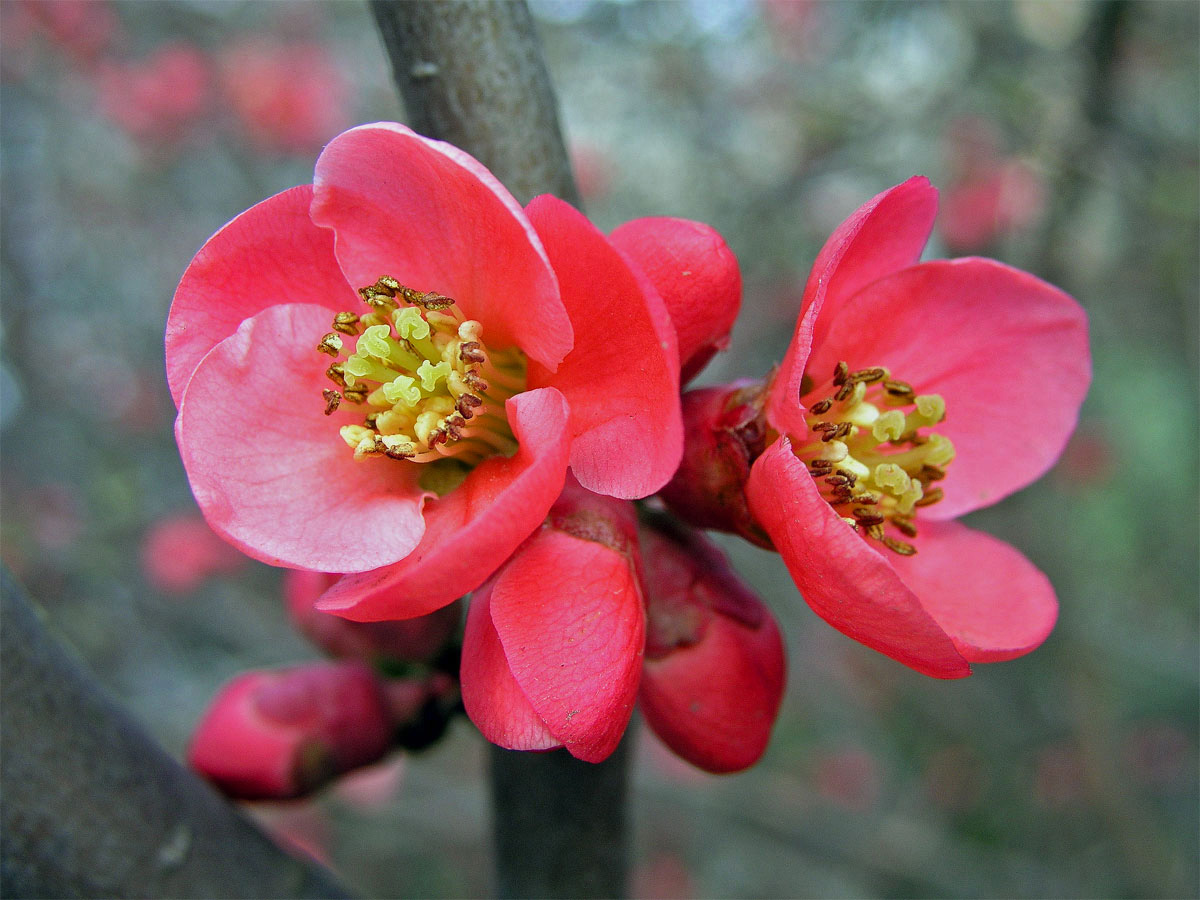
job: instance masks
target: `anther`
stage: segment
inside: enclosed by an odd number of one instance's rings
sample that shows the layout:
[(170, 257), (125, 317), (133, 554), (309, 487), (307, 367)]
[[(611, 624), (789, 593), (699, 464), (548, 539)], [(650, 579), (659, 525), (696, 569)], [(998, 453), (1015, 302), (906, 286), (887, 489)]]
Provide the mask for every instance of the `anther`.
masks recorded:
[(914, 390), (912, 386), (905, 382), (891, 379), (883, 381), (883, 389), (889, 394), (900, 397), (908, 397), (914, 395)]
[(911, 519), (897, 514), (892, 516), (891, 521), (896, 528), (909, 537), (916, 537), (917, 533), (917, 528)]
[(857, 480), (857, 475), (854, 473), (845, 469), (839, 468), (836, 473), (846, 478), (849, 484), (853, 486)]
[(321, 340), (317, 346), (317, 351), (323, 353), (336, 357), (341, 351), (343, 344), (341, 337), (334, 333), (327, 333)]
[(326, 370), (325, 375), (332, 381), (342, 387), (346, 385), (344, 369), (342, 363), (335, 363)]
[(322, 395), (326, 402), (324, 413), (327, 416), (331, 415), (340, 405), (342, 398), (341, 394), (334, 390), (323, 390)]
[(841, 402), (847, 400), (854, 392), (854, 382), (843, 381), (839, 389), (834, 396), (834, 400)]
[(887, 520), (884, 516), (871, 509), (864, 507), (853, 507), (852, 514), (863, 526), (868, 527), (876, 525), (881, 525)]
[(353, 337), (359, 333), (359, 317), (355, 314), (351, 312), (338, 312), (335, 317), (332, 326), (334, 330)]
[(482, 363), (486, 362), (486, 356), (481, 349), (481, 345), (477, 342), (472, 341), (463, 343), (460, 348), (459, 356), (462, 361), (474, 363)]
[(929, 464), (924, 464), (917, 476), (925, 483), (942, 480), (946, 477), (946, 470), (942, 467), (936, 466)]
[(833, 460), (823, 459), (814, 459), (808, 464), (811, 471), (815, 476), (819, 477), (833, 468), (835, 464)]
[(343, 394), (344, 399), (350, 402), (358, 404), (365, 402), (367, 396), (370, 392), (366, 386), (359, 385), (344, 387)]
[(911, 544), (889, 536), (884, 535), (878, 539), (889, 549), (903, 556), (911, 556), (917, 553), (916, 548)]
[(838, 386), (845, 384), (849, 373), (848, 364), (844, 361), (839, 361), (835, 368), (833, 379), (833, 383)]
[(872, 384), (885, 378), (889, 374), (887, 369), (882, 367), (874, 367), (865, 369), (858, 370), (847, 375), (847, 380), (851, 382), (862, 382), (866, 384)]
[(833, 401), (830, 397), (813, 404), (809, 411), (815, 415), (820, 415), (825, 413), (832, 407)]
[(919, 507), (932, 505), (943, 499), (944, 493), (941, 488), (936, 487), (924, 494), (920, 499), (915, 501), (914, 505)]

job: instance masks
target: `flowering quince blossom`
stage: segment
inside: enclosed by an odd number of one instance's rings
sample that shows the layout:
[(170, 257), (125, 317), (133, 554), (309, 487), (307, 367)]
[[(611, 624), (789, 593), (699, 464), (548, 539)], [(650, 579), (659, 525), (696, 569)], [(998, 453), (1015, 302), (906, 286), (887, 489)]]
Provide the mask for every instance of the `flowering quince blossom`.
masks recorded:
[[(673, 509), (707, 527), (724, 527), (778, 549), (809, 606), (841, 632), (928, 675), (947, 678), (970, 675), (970, 663), (1009, 660), (1040, 645), (1058, 617), (1056, 597), (1046, 577), (1013, 547), (951, 520), (990, 504), (1035, 480), (1053, 464), (1071, 434), (1090, 379), (1086, 316), (1072, 297), (1026, 273), (982, 257), (917, 262), (936, 217), (937, 193), (925, 178), (916, 177), (869, 200), (837, 229), (819, 254), (806, 286), (801, 314), (782, 366), (757, 388), (742, 382), (685, 402), (689, 446), (679, 473), (664, 494)], [(716, 505), (699, 497), (726, 478), (745, 489), (722, 523)]]
[(587, 490), (620, 498), (649, 496), (669, 480), (682, 454), (677, 345), (669, 314), (651, 281), (573, 207), (546, 195), (523, 208), (472, 156), (391, 122), (357, 127), (334, 138), (317, 160), (314, 184), (285, 191), (249, 209), (210, 238), (186, 271), (174, 298), (166, 333), (168, 383), (179, 410), (175, 432), (194, 495), (212, 528), (248, 555), (276, 565), (346, 574), (327, 592), (319, 607), (359, 621), (418, 617), (478, 588), (542, 522), (562, 489), (568, 467)]

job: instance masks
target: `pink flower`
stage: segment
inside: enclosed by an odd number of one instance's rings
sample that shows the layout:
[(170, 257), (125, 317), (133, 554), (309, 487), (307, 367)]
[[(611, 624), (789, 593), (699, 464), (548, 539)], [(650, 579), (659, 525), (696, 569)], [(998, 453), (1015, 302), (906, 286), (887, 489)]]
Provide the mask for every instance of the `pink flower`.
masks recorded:
[(126, 63), (106, 62), (99, 68), (97, 82), (99, 108), (108, 118), (138, 141), (150, 144), (175, 145), (188, 136), (191, 128), (209, 111), (213, 73), (210, 61), (198, 48), (182, 42), (165, 44), (144, 60)]
[(252, 143), (264, 151), (295, 153), (317, 150), (345, 126), (348, 93), (345, 79), (324, 47), (315, 43), (284, 43), (261, 39), (252, 39), (235, 44), (222, 54), (219, 65), (221, 88), (228, 105)]
[(248, 799), (289, 798), (307, 794), (343, 772), (381, 759), (390, 745), (392, 722), (382, 682), (361, 662), (317, 663), (276, 672), (252, 671), (238, 676), (220, 691), (199, 723), (188, 750), (189, 764), (231, 796)]
[(215, 574), (227, 574), (235, 571), (247, 563), (247, 558), (218, 537), (200, 516), (193, 512), (168, 516), (154, 523), (146, 534), (141, 547), (141, 558), (143, 571), (149, 583), (159, 591), (169, 594), (183, 594), (194, 590), (206, 579)]
[[(1036, 479), (1052, 465), (1072, 432), (1091, 375), (1085, 314), (1069, 296), (1028, 274), (980, 257), (917, 263), (936, 213), (937, 194), (925, 178), (913, 178), (869, 201), (838, 228), (818, 256), (806, 287), (802, 313), (786, 358), (760, 394), (762, 451), (748, 441), (751, 463), (745, 489), (750, 513), (779, 552), (810, 607), (845, 634), (928, 675), (957, 678), (970, 674), (970, 663), (1012, 659), (1040, 645), (1056, 622), (1057, 601), (1048, 580), (1017, 549), (951, 520), (964, 513), (991, 504)], [(711, 427), (699, 421), (694, 445), (711, 453)], [(744, 386), (731, 387), (729, 406), (747, 403)], [(688, 484), (676, 483), (669, 492), (687, 493)]]
[(564, 747), (574, 756), (593, 763), (604, 759), (616, 748), (630, 718), (637, 694), (645, 639), (645, 619), (639, 575), (636, 515), (631, 503), (593, 494), (570, 481), (544, 523), (472, 598), (465, 632), (461, 671), (463, 702), (469, 716), (487, 739), (509, 749), (542, 750)]
[(732, 571), (721, 550), (694, 531), (656, 518), (653, 525), (644, 525), (640, 531), (647, 614), (647, 642), (639, 697), (643, 714), (651, 728), (675, 753), (702, 769), (716, 773), (736, 772), (755, 764), (765, 751), (785, 687), (786, 661), (781, 633), (768, 608)]
[(568, 466), (586, 489), (623, 498), (646, 496), (665, 484), (681, 456), (677, 347), (669, 317), (655, 289), (580, 213), (553, 197), (538, 197), (524, 210), (482, 165), (455, 147), (418, 136), (403, 126), (384, 122), (354, 129), (336, 137), (319, 157), (314, 185), (295, 188), (262, 202), (223, 227), (197, 254), (175, 294), (166, 335), (168, 380), (179, 411), (175, 432), (194, 493), (212, 528), (248, 554), (277, 565), (348, 574), (329, 591), (320, 608), (361, 621), (419, 616), (478, 588), (542, 521), (560, 493)]

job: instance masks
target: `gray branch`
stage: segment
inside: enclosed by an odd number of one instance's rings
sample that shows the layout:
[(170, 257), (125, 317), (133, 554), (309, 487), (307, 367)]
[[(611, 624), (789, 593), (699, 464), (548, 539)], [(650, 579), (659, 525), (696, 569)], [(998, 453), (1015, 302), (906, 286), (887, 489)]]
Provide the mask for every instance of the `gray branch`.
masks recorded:
[(4, 793), (0, 816), (0, 895), (11, 897), (345, 897), (349, 894), (325, 871), (287, 855), (242, 814), (164, 752), (146, 733), (109, 699), (48, 634), (7, 570), (0, 569), (2, 629), (0, 633), (0, 784)]
[[(412, 128), (423, 134), (451, 142), (478, 158), (523, 202), (545, 191), (580, 206), (558, 121), (556, 102), (529, 11), (524, 2), (395, 2), (372, 0), (372, 6)], [(580, 762), (563, 751), (541, 754), (513, 752), (492, 747), (491, 770), (498, 894), (502, 897), (619, 897), (627, 892), (627, 825), (626, 821), (627, 739), (613, 756), (599, 766)]]

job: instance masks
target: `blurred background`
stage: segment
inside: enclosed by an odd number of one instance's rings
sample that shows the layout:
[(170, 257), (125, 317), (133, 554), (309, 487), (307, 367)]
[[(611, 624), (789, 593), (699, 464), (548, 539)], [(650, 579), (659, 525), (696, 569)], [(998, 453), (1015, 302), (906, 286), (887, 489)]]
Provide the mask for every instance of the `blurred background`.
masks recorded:
[[(538, 0), (534, 5), (588, 213), (605, 229), (642, 214), (703, 219), (723, 233), (742, 263), (746, 297), (731, 349), (700, 380), (763, 374), (784, 353), (809, 265), (829, 232), (862, 201), (917, 172), (942, 188), (942, 211), (929, 256), (992, 255), (1069, 290), (1091, 314), (1096, 378), (1078, 431), (1057, 467), (1037, 485), (968, 520), (1018, 546), (1054, 580), (1063, 607), (1057, 629), (1038, 652), (951, 683), (929, 680), (835, 633), (806, 608), (777, 557), (727, 541), (738, 566), (776, 610), (790, 645), (790, 685), (767, 757), (748, 774), (712, 778), (675, 759), (639, 728), (633, 786), (635, 893), (641, 896), (1193, 896), (1197, 895), (1198, 571), (1197, 289), (1200, 5), (1188, 2), (813, 3), (737, 0), (664, 3)], [(276, 571), (241, 558), (198, 520), (172, 437), (173, 408), (163, 379), (162, 330), (174, 286), (195, 250), (225, 221), (267, 195), (309, 180), (321, 144), (350, 124), (404, 117), (371, 19), (362, 3), (137, 2), (0, 2), (2, 265), (0, 550), (57, 633), (174, 754), (181, 754), (191, 727), (218, 686), (239, 671), (316, 657), (286, 624)], [(397, 757), (305, 803), (256, 808), (271, 828), (330, 864), (364, 893), (386, 896), (486, 896), (490, 879), (484, 744), (464, 719), (423, 755)]]

